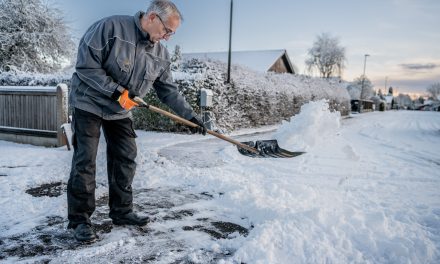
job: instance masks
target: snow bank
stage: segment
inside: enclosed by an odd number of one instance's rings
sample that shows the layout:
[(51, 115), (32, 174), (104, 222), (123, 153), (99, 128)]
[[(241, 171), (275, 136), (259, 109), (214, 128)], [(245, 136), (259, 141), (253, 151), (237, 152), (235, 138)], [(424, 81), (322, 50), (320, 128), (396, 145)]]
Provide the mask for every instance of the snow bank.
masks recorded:
[(339, 112), (335, 111), (331, 112), (329, 108), (328, 100), (320, 100), (308, 103), (302, 106), (299, 114), (290, 118), (290, 121), (284, 121), (277, 131), (273, 134), (273, 138), (277, 139), (280, 145), (288, 149), (300, 149), (306, 151), (318, 143), (326, 140), (330, 136), (334, 136), (338, 131), (340, 127), (340, 120), (341, 116)]

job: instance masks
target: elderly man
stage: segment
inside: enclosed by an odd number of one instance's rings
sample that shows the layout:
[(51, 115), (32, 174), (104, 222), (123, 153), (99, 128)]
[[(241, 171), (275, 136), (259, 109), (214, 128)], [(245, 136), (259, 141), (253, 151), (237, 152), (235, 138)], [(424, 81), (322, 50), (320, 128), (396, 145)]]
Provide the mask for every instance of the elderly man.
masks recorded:
[(114, 225), (144, 225), (148, 223), (148, 218), (137, 215), (133, 210), (132, 183), (136, 166), (135, 160), (137, 152), (135, 140), (136, 136), (133, 126), (130, 110), (138, 104), (131, 99), (135, 96), (143, 97), (153, 87), (159, 98), (179, 115), (200, 126), (191, 131), (206, 134), (206, 129), (202, 122), (179, 92), (176, 85), (172, 82), (169, 54), (160, 41), (169, 39), (180, 25), (182, 17), (178, 9), (172, 2), (164, 0), (156, 0), (151, 2), (146, 12), (139, 12), (132, 16), (111, 16), (94, 23), (83, 36), (79, 44), (76, 68), (72, 78), (71, 90), (69, 98), (73, 114), (72, 126), (74, 151), (70, 176), (67, 191), (69, 228), (74, 229), (74, 237), (79, 241), (90, 242), (96, 239), (90, 218), (95, 209), (95, 187), (96, 157), (101, 127), (107, 143), (107, 169), (108, 175), (110, 216)]

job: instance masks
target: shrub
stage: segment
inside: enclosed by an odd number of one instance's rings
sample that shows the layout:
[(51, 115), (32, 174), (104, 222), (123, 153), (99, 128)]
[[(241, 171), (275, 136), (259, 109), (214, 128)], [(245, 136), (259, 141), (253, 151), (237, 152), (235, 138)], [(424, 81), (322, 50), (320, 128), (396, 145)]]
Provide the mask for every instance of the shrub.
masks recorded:
[[(234, 65), (232, 71), (232, 81), (230, 85), (225, 83), (226, 78), (225, 74), (226, 64), (217, 61), (192, 59), (180, 63), (180, 68), (173, 72), (174, 79), (179, 86), (179, 90), (191, 105), (196, 112), (200, 112), (199, 101), (199, 96), (201, 88), (210, 89), (214, 92), (213, 106), (204, 110), (211, 111), (216, 128), (227, 131), (243, 128), (249, 128), (275, 124), (287, 119), (299, 112), (301, 105), (312, 100), (328, 99), (332, 109), (339, 111), (344, 115), (348, 114), (350, 98), (346, 89), (338, 80), (330, 79), (314, 78), (289, 74), (259, 73)], [(134, 115), (136, 127), (141, 129), (165, 131), (186, 131), (185, 126), (177, 125), (169, 119), (150, 112), (137, 110)], [(170, 110), (159, 102), (153, 90), (145, 98), (149, 103)]]

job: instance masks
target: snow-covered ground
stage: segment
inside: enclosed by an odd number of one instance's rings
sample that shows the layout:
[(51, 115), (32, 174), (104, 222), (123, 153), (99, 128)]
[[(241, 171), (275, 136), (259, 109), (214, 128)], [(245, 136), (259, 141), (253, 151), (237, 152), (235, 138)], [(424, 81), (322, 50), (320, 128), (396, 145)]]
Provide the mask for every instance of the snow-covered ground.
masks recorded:
[[(440, 263), (440, 113), (403, 111), (375, 112), (341, 118), (338, 113), (328, 111), (326, 103), (321, 101), (305, 105), (299, 114), (272, 131), (266, 129), (246, 131), (232, 135), (242, 141), (248, 140), (277, 138), (282, 147), (291, 150), (305, 150), (307, 154), (291, 159), (257, 159), (240, 155), (234, 146), (209, 136), (167, 134), (138, 131), (138, 168), (134, 182), (136, 210), (152, 217), (152, 221), (146, 228), (112, 227), (106, 214), (107, 185), (104, 140), (100, 146), (97, 163), (97, 210), (93, 218), (100, 238), (96, 243), (89, 245), (76, 244), (67, 228), (65, 184), (68, 178), (72, 153), (63, 148), (45, 148), (0, 141), (0, 262), (29, 262), (40, 261), (90, 263), (127, 262), (176, 263)], [(248, 135), (243, 132), (260, 132)]]

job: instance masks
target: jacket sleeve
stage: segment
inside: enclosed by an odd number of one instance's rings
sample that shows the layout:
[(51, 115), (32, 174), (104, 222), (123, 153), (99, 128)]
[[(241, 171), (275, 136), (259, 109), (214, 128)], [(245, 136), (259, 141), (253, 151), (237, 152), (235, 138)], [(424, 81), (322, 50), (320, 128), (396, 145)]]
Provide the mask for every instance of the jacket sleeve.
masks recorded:
[(106, 59), (113, 43), (112, 32), (112, 25), (103, 20), (101, 20), (92, 25), (87, 31), (81, 40), (79, 45), (77, 57), (76, 70), (78, 77), (89, 86), (107, 96), (111, 97), (114, 92), (119, 86), (110, 76), (108, 76), (102, 65)]
[(153, 85), (155, 89), (159, 99), (165, 104), (169, 106), (172, 110), (180, 116), (188, 120), (197, 115), (192, 108), (183, 96), (178, 90), (178, 86), (173, 82), (170, 69), (169, 68), (155, 81)]

